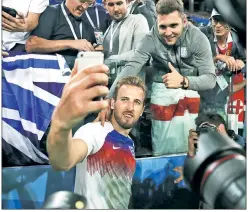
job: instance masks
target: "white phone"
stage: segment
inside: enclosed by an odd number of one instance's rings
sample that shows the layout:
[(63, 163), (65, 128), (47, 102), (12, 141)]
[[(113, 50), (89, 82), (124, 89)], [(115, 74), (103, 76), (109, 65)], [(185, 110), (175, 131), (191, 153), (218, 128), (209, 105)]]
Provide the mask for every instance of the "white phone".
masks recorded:
[(86, 68), (96, 65), (103, 64), (104, 60), (104, 54), (101, 52), (85, 52), (81, 51), (83, 52), (79, 52), (77, 56), (78, 69), (79, 71), (83, 71)]
[[(85, 52), (81, 51), (83, 52), (79, 52), (77, 56), (77, 67), (79, 71), (82, 71), (87, 68), (96, 65), (103, 64), (104, 60), (104, 54), (101, 52)], [(103, 97), (99, 97), (95, 99), (98, 100), (103, 100)]]

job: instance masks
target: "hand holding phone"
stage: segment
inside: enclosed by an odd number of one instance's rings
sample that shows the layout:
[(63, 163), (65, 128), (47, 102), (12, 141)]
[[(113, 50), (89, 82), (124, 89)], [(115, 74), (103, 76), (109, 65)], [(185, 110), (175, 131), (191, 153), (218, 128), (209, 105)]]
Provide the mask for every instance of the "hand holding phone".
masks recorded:
[[(101, 64), (103, 64), (104, 58), (104, 54), (102, 52), (98, 52), (97, 51), (93, 52), (79, 52), (77, 58), (77, 67), (79, 72), (82, 71), (87, 68), (93, 66)], [(104, 98), (100, 97), (101, 100)]]
[(107, 88), (108, 78), (106, 74), (108, 70), (107, 66), (103, 65), (98, 65), (87, 68), (87, 71), (84, 71), (85, 69), (80, 72), (78, 68), (78, 64), (76, 64), (72, 71), (71, 76), (65, 86), (64, 86), (61, 98), (53, 114), (52, 120), (54, 120), (53, 125), (58, 124), (56, 129), (65, 130), (69, 130), (74, 127), (90, 113), (94, 113), (104, 109), (108, 107), (108, 100), (94, 101), (97, 97), (101, 96), (105, 96), (109, 93), (109, 89)]
[(3, 11), (2, 12), (2, 29), (6, 31), (13, 32), (25, 32), (27, 31), (27, 27), (26, 25), (24, 16), (22, 14), (18, 14), (16, 10), (14, 9), (2, 6)]

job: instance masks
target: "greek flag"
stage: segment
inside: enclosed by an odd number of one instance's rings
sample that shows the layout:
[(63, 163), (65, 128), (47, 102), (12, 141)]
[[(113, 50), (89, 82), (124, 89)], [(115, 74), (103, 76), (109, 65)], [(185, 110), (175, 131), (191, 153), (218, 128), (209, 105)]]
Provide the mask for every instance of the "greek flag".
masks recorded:
[(3, 162), (8, 160), (8, 164), (18, 165), (44, 164), (48, 163), (48, 159), (47, 155), (40, 151), (40, 143), (42, 138), (50, 123), (52, 114), (55, 107), (58, 103), (62, 94), (62, 90), (69, 77), (67, 73), (70, 71), (63, 57), (59, 55), (22, 54), (22, 55), (9, 56), (2, 59), (2, 116), (2, 142)]

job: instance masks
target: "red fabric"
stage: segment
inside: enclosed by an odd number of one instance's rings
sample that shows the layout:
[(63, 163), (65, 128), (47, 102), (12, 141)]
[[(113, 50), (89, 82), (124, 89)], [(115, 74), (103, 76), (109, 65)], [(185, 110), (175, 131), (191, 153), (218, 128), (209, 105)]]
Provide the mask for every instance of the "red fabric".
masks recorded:
[(191, 98), (185, 97), (184, 99), (180, 99), (178, 103), (176, 104), (172, 104), (168, 106), (160, 106), (162, 105), (151, 104), (151, 108), (152, 118), (155, 120), (166, 121), (170, 121), (173, 117), (178, 116), (184, 116), (184, 112), (188, 109), (189, 113), (193, 114), (197, 114), (199, 112), (200, 100), (199, 98)]
[(101, 149), (97, 152), (88, 156), (87, 165), (87, 170), (91, 176), (92, 175), (98, 171), (99, 173), (102, 177), (106, 174), (107, 174), (111, 177), (117, 177), (124, 176), (130, 178), (128, 179), (132, 179), (134, 171), (135, 171), (136, 163), (134, 158), (127, 147), (122, 147), (119, 149), (113, 149), (113, 142), (107, 137)]
[[(245, 113), (244, 111), (245, 99), (245, 95), (244, 88), (243, 88), (239, 91), (235, 92), (232, 96), (233, 105), (234, 111), (236, 114), (239, 114), (238, 121), (240, 122), (244, 122)], [(236, 84), (243, 81), (244, 79), (243, 75), (241, 73), (237, 75), (234, 75), (233, 78), (233, 84)], [(231, 106), (231, 102), (229, 101), (228, 107), (228, 111), (227, 111), (229, 114), (232, 113)]]
[[(244, 121), (245, 112), (244, 111), (245, 99), (244, 88), (237, 92), (236, 92), (233, 94), (231, 99), (233, 103), (233, 106), (231, 105), (231, 101), (229, 101), (228, 106), (227, 113), (230, 114), (233, 112), (236, 114), (238, 114), (238, 121), (243, 123)], [(231, 55), (232, 47), (232, 42), (229, 42), (227, 48), (221, 50), (218, 45), (218, 50), (220, 54), (223, 54), (229, 56)], [(233, 84), (236, 84), (243, 81), (244, 79), (242, 74), (238, 74), (233, 76)], [(232, 110), (233, 107), (233, 111)]]
[(218, 48), (219, 54), (221, 54), (229, 56), (231, 55), (232, 47), (232, 42), (229, 42), (227, 48), (221, 50), (217, 44)]

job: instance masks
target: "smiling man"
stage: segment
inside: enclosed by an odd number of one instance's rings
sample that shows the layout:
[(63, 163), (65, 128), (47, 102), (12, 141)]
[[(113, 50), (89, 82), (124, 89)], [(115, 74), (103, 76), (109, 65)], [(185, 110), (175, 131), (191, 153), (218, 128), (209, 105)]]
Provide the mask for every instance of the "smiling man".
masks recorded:
[[(132, 75), (137, 74), (145, 63), (152, 57), (154, 61), (153, 63), (155, 67), (159, 69), (155, 77), (158, 82), (164, 83), (167, 88), (187, 88), (193, 90), (206, 90), (214, 87), (215, 81), (214, 65), (212, 59), (210, 45), (205, 35), (196, 27), (187, 24), (187, 20), (184, 11), (182, 0), (160, 0), (156, 6), (157, 14), (157, 23), (153, 29), (141, 41), (135, 54), (130, 63), (127, 64), (120, 77), (131, 74)], [(177, 71), (176, 72), (170, 73), (172, 69)]]
[[(154, 74), (151, 95), (152, 129), (152, 143), (154, 155), (183, 152), (187, 151), (187, 136), (188, 131), (187, 127), (194, 123), (194, 119), (198, 112), (199, 108), (199, 98), (198, 91), (210, 89), (214, 87), (216, 83), (215, 69), (212, 56), (210, 45), (207, 38), (197, 27), (187, 24), (187, 19), (184, 10), (183, 4), (181, 0), (161, 0), (156, 4), (157, 22), (148, 34), (142, 39), (137, 48), (134, 55), (129, 61), (116, 80), (117, 81), (125, 76), (132, 75), (137, 75), (142, 69), (143, 65), (152, 58), (152, 65)], [(107, 113), (105, 109), (99, 116), (103, 121)], [(110, 91), (110, 97), (115, 86), (115, 82)]]
[(97, 96), (106, 95), (108, 91), (107, 86), (108, 78), (106, 74), (108, 70), (104, 65), (89, 68), (74, 75), (75, 69), (73, 70), (72, 77), (65, 87), (59, 104), (56, 108), (53, 114), (51, 128), (48, 138), (48, 150), (50, 162), (53, 167), (60, 170), (68, 170), (76, 165), (76, 176), (74, 192), (82, 195), (87, 198), (86, 209), (128, 209), (129, 200), (131, 195), (131, 189), (132, 179), (136, 165), (134, 154), (134, 143), (128, 135), (134, 125), (141, 115), (144, 109), (144, 102), (146, 94), (146, 88), (143, 82), (137, 77), (127, 77), (120, 80), (117, 84), (113, 99), (111, 99), (111, 106), (112, 112), (111, 121), (106, 123), (104, 127), (99, 123), (88, 123), (77, 130), (72, 138), (72, 128), (90, 112), (98, 110), (107, 106), (106, 101), (91, 101)]
[(82, 19), (82, 15), (93, 2), (93, 0), (67, 0), (58, 5), (52, 6), (48, 6), (45, 10), (40, 17), (38, 26), (31, 32), (31, 35), (28, 39), (26, 43), (26, 52), (43, 53), (56, 53), (60, 54), (64, 56), (70, 68), (72, 68), (77, 55), (79, 51), (95, 51), (93, 44), (95, 42), (95, 38), (94, 34), (90, 32), (88, 23), (87, 23)]

